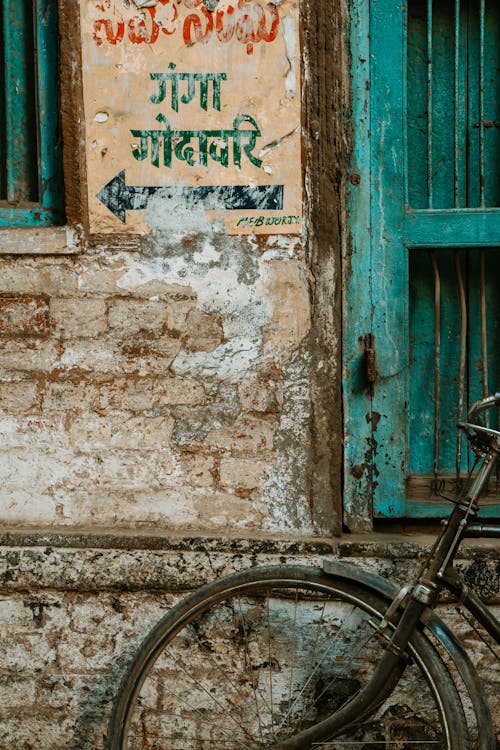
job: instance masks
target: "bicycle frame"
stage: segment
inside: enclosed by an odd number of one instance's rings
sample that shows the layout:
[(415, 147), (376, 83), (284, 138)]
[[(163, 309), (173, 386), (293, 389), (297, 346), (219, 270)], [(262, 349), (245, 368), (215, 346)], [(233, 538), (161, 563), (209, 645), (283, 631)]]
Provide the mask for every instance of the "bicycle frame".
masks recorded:
[[(452, 565), (461, 542), (466, 538), (493, 538), (500, 539), (500, 525), (476, 523), (481, 493), (487, 484), (500, 452), (499, 440), (496, 434), (484, 456), (477, 474), (467, 487), (463, 497), (459, 501), (449, 518), (445, 523), (446, 527), (437, 542), (427, 562), (427, 566), (420, 578), (420, 586), (428, 584), (438, 590), (443, 587), (449, 590), (500, 645), (500, 623), (473, 592), (469, 590)], [(465, 428), (474, 427), (468, 423), (464, 423)], [(484, 428), (489, 433), (497, 432)], [(436, 604), (432, 599), (429, 604)]]
[(468, 589), (452, 565), (463, 538), (500, 538), (500, 526), (492, 524), (483, 525), (476, 522), (481, 494), (487, 486), (490, 476), (500, 455), (500, 432), (471, 422), (472, 418), (480, 412), (495, 406), (500, 406), (500, 393), (473, 404), (469, 411), (467, 422), (458, 425), (473, 442), (473, 449), (482, 459), (476, 475), (469, 481), (450, 516), (444, 523), (444, 527), (427, 560), (418, 581), (410, 595), (410, 600), (391, 640), (395, 640), (399, 648), (406, 647), (412, 630), (404, 631), (405, 616), (412, 600), (424, 607), (434, 608), (437, 602), (437, 596), (442, 588), (446, 588), (463, 604), (494, 639), (500, 644), (500, 623), (490, 612), (478, 597)]
[[(471, 428), (484, 439), (483, 449), (476, 446), (475, 451), (483, 457), (475, 478), (470, 481), (449, 517), (444, 523), (443, 529), (425, 563), (421, 574), (411, 590), (402, 588), (403, 595), (397, 595), (378, 627), (381, 637), (386, 637), (388, 642), (384, 653), (369, 683), (349, 702), (328, 718), (290, 738), (273, 746), (272, 750), (308, 750), (314, 743), (333, 737), (345, 728), (370, 716), (391, 693), (399, 681), (408, 660), (407, 649), (410, 639), (423, 615), (425, 610), (433, 610), (437, 603), (440, 591), (445, 588), (452, 592), (494, 639), (500, 644), (500, 623), (488, 610), (478, 597), (468, 589), (452, 565), (463, 538), (469, 537), (500, 538), (500, 526), (492, 525), (484, 526), (476, 522), (481, 492), (486, 487), (492, 471), (500, 454), (500, 432), (471, 423), (471, 416), (492, 406), (500, 406), (500, 393), (473, 405), (468, 414), (468, 422), (458, 425), (467, 431)], [(393, 625), (393, 618), (396, 612), (401, 613), (397, 624)]]
[[(500, 623), (492, 614), (477, 595), (470, 591), (454, 568), (443, 571), (439, 578), (444, 587), (450, 591), (484, 628), (496, 642), (500, 644)], [(489, 538), (500, 539), (500, 525), (493, 525), (469, 524), (464, 527), (462, 538)]]

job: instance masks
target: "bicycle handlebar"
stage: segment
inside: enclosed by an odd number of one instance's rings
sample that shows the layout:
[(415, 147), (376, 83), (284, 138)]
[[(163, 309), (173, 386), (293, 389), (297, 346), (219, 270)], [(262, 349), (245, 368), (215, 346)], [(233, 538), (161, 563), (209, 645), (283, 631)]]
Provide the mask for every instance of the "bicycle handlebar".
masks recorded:
[(475, 416), (481, 412), (493, 407), (494, 406), (500, 407), (500, 392), (498, 392), (493, 395), (483, 399), (476, 401), (470, 408), (467, 414), (467, 422), (473, 422)]

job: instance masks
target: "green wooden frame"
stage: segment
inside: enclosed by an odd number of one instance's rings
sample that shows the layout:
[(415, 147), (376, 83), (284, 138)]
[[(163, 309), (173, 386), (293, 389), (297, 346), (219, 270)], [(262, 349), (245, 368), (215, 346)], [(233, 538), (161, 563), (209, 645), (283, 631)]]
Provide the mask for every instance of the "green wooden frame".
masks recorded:
[(0, 201), (0, 226), (41, 226), (61, 223), (64, 219), (64, 201), (59, 124), (58, 75), (57, 0), (36, 0), (32, 3), (25, 3), (18, 0), (2, 0), (3, 30), (5, 111), (3, 126), (5, 130), (5, 148), (2, 157), (6, 164), (6, 200)]
[[(350, 246), (345, 249), (343, 350), (345, 434), (345, 524), (352, 530), (370, 529), (374, 518), (440, 516), (449, 505), (437, 502), (430, 507), (406, 501), (406, 479), (409, 472), (409, 453), (407, 417), (409, 398), (409, 366), (408, 253), (410, 249), (429, 247), (500, 247), (500, 209), (409, 210), (407, 195), (406, 108), (406, 2), (393, 0), (350, 0), (350, 38), (352, 61), (352, 125), (354, 144), (348, 184), (348, 207), (350, 219)], [(371, 388), (367, 378), (366, 346), (376, 350), (378, 375), (375, 386)]]

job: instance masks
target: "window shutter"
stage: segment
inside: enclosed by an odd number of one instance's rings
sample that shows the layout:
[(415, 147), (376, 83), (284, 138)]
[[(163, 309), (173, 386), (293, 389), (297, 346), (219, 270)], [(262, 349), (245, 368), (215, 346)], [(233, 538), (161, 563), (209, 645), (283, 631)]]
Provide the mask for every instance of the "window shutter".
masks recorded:
[(3, 0), (0, 27), (0, 73), (2, 105), (0, 112), (0, 226), (29, 226), (59, 223), (63, 220), (63, 193), (58, 110), (57, 31), (57, 0)]

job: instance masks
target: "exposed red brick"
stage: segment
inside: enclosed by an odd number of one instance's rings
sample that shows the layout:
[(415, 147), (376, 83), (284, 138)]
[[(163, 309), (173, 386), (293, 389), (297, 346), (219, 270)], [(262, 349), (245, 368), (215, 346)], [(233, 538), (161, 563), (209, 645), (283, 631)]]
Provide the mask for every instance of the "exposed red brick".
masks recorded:
[(186, 323), (186, 331), (182, 339), (184, 348), (193, 352), (201, 351), (208, 352), (212, 351), (218, 347), (224, 340), (222, 321), (220, 315), (213, 313), (207, 313), (197, 309), (193, 309), (188, 312)]
[(50, 326), (49, 301), (47, 297), (43, 295), (21, 294), (5, 294), (0, 294), (0, 336), (14, 337), (19, 336), (41, 336), (48, 332)]

